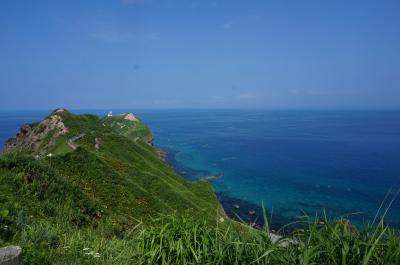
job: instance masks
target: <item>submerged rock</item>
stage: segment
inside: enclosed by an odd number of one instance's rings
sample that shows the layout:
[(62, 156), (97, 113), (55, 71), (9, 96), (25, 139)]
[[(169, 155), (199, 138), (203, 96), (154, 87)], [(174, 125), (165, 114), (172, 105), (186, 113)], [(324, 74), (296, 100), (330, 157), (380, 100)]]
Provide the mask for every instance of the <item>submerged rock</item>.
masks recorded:
[(216, 175), (212, 175), (204, 177), (204, 180), (209, 180), (207, 181), (215, 180), (220, 178), (225, 174), (222, 172)]

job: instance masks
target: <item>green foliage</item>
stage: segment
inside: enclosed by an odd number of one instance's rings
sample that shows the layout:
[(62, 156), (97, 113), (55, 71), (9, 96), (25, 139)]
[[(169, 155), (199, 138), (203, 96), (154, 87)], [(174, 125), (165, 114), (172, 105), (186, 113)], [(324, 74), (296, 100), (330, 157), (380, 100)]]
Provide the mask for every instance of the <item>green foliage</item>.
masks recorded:
[[(302, 218), (294, 227), (293, 232), (273, 243), (268, 226), (261, 230), (256, 230), (248, 226), (231, 221), (226, 218), (209, 184), (205, 182), (190, 183), (180, 177), (164, 162), (160, 159), (155, 149), (148, 143), (152, 138), (150, 129), (139, 121), (129, 121), (120, 116), (101, 119), (92, 115), (74, 115), (67, 111), (58, 112), (69, 131), (61, 136), (50, 131), (46, 138), (46, 142), (54, 141), (54, 145), (43, 144), (45, 153), (53, 153), (53, 157), (40, 157), (35, 160), (28, 150), (25, 154), (8, 154), (0, 156), (0, 246), (14, 244), (22, 246), (25, 264), (329, 264), (400, 264), (400, 238), (396, 231), (384, 226), (382, 221), (378, 226), (368, 226), (359, 232), (349, 221)], [(83, 136), (75, 140), (72, 148), (68, 140), (79, 135)]]
[(400, 264), (400, 238), (395, 232), (387, 227), (368, 227), (360, 232), (355, 232), (353, 226), (350, 222), (342, 220), (338, 221), (325, 219), (305, 220), (301, 222), (301, 227), (285, 237), (273, 243), (270, 239), (270, 234), (267, 229), (256, 230), (243, 226), (241, 230), (232, 225), (224, 226), (210, 226), (206, 223), (193, 220), (189, 217), (183, 218), (169, 217), (160, 219), (159, 224), (142, 231), (139, 238), (139, 252), (134, 263), (141, 264), (329, 264)]
[[(54, 250), (54, 256), (59, 257), (59, 238), (84, 230), (89, 231), (95, 238), (107, 242), (112, 238), (124, 239), (131, 229), (139, 224), (149, 225), (155, 216), (174, 212), (178, 215), (188, 212), (194, 216), (212, 220), (219, 206), (211, 186), (206, 183), (189, 183), (180, 177), (159, 157), (157, 151), (147, 143), (152, 138), (150, 130), (142, 122), (126, 120), (120, 117), (101, 119), (93, 115), (74, 115), (67, 111), (56, 112), (69, 131), (61, 136), (51, 129), (40, 144), (48, 150), (40, 149), (40, 154), (54, 154), (50, 157), (40, 156), (35, 158), (35, 150), (28, 150), (24, 153), (0, 155), (0, 244), (10, 244), (14, 242), (22, 246), (28, 263), (40, 264), (52, 259), (41, 254)], [(113, 128), (109, 123), (117, 123), (118, 127)], [(123, 123), (124, 131), (119, 129)], [(50, 141), (56, 144), (47, 145)], [(40, 133), (46, 129), (41, 128)]]

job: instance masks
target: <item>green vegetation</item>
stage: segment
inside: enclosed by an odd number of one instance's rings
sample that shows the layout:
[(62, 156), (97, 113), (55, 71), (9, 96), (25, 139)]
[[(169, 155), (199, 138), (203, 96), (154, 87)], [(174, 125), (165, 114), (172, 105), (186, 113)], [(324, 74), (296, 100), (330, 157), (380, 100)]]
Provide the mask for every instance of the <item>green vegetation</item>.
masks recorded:
[(205, 222), (194, 221), (189, 218), (163, 218), (158, 225), (142, 231), (139, 238), (139, 249), (143, 254), (138, 260), (143, 264), (333, 264), (400, 264), (400, 239), (393, 231), (386, 227), (367, 228), (361, 232), (355, 232), (352, 224), (343, 220), (339, 221), (302, 218), (297, 229), (286, 238), (282, 238), (276, 242), (271, 242), (269, 230), (266, 226), (263, 230), (256, 230), (246, 227), (242, 230), (232, 226), (221, 226), (211, 227)]
[[(373, 227), (369, 226), (360, 232), (347, 220), (312, 219), (304, 218), (295, 224), (295, 229), (286, 237), (272, 243), (268, 225), (261, 231), (227, 219), (216, 198), (210, 185), (205, 182), (190, 183), (178, 176), (159, 156), (157, 151), (149, 143), (152, 139), (151, 130), (141, 122), (124, 119), (124, 116), (108, 117), (102, 119), (92, 115), (76, 115), (64, 110), (55, 112), (48, 116), (58, 115), (68, 131), (60, 134), (60, 126), (54, 129), (50, 123), (38, 123), (31, 125), (33, 129), (27, 136), (31, 142), (22, 144), (0, 156), (0, 245), (21, 245), (25, 264), (400, 264), (400, 237), (391, 229), (382, 225)], [(33, 137), (44, 132), (48, 133), (42, 137)]]

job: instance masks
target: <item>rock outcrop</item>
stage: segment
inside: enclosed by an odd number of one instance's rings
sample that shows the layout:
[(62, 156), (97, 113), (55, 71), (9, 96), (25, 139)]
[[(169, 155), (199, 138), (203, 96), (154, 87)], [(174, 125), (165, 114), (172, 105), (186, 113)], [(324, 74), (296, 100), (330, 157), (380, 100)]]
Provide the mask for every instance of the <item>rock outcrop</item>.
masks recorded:
[(132, 113), (127, 113), (124, 117), (124, 119), (132, 121), (134, 121), (138, 122), (140, 120)]
[[(23, 125), (19, 132), (13, 137), (7, 140), (4, 149), (4, 153), (12, 152), (16, 152), (23, 151), (31, 153), (39, 153), (47, 146), (53, 144), (55, 139), (59, 136), (68, 132), (67, 128), (62, 120), (61, 116), (57, 115), (57, 110), (51, 115), (42, 121), (38, 124), (27, 124)], [(51, 137), (48, 136), (51, 132)]]

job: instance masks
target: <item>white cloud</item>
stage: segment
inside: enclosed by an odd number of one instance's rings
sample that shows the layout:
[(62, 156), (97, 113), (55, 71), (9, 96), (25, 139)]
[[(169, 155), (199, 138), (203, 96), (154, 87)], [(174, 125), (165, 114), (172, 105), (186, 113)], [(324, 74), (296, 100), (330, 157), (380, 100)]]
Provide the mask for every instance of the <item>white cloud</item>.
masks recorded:
[(234, 23), (231, 21), (227, 21), (229, 22), (226, 22), (221, 25), (220, 24), (220, 28), (227, 30), (228, 30), (232, 28)]
[(160, 33), (158, 32), (150, 32), (146, 33), (146, 36), (145, 36), (147, 40), (159, 40), (160, 38)]
[(153, 99), (153, 104), (157, 106), (170, 106), (177, 105), (181, 102), (179, 100), (173, 99), (155, 99), (154, 101)]
[(115, 27), (106, 23), (97, 23), (96, 28), (93, 32), (89, 34), (90, 37), (96, 39), (100, 40), (107, 43), (112, 43), (125, 41), (131, 37), (131, 33), (122, 31)]
[(118, 42), (125, 40), (129, 35), (130, 34), (119, 33), (121, 32), (109, 31), (98, 31), (93, 33), (92, 34), (91, 32), (90, 37), (101, 40), (105, 42), (111, 43)]
[(125, 5), (134, 5), (138, 3), (140, 1), (138, 0), (121, 0), (121, 3)]
[(257, 98), (257, 95), (251, 92), (245, 92), (247, 93), (242, 93), (238, 95), (237, 94), (237, 99), (242, 100), (252, 100)]
[(261, 16), (257, 14), (250, 14), (252, 15), (248, 15), (248, 18), (252, 20), (258, 21), (262, 19), (262, 16)]
[(225, 100), (226, 98), (222, 96), (214, 96), (216, 95), (210, 97), (211, 101), (215, 103), (217, 102), (221, 102)]

